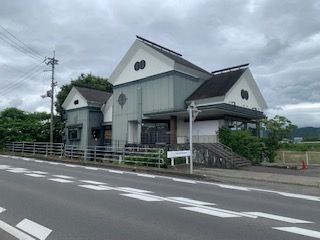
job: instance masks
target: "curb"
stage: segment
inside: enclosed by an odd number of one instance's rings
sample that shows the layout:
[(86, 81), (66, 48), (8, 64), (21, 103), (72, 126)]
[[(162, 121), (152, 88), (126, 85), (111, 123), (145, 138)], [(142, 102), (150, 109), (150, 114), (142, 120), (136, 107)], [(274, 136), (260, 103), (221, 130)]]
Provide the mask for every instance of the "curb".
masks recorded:
[[(196, 173), (192, 174), (185, 172), (179, 172), (166, 169), (162, 169), (147, 167), (140, 166), (120, 165), (101, 163), (96, 162), (80, 161), (76, 161), (68, 159), (64, 159), (57, 157), (48, 157), (41, 155), (16, 154), (12, 154), (12, 152), (0, 152), (0, 154), (15, 156), (27, 157), (34, 158), (47, 161), (51, 161), (65, 163), (69, 163), (77, 165), (90, 166), (100, 167), (105, 168), (110, 168), (120, 170), (124, 170), (134, 172), (149, 173), (167, 175), (172, 176), (176, 176), (189, 178), (197, 180), (205, 180), (211, 182), (221, 182), (238, 183), (237, 179), (238, 180), (243, 180), (252, 181), (273, 183), (294, 185), (297, 186), (304, 186), (320, 188), (320, 178), (317, 178), (312, 181), (314, 177), (308, 177), (310, 178), (308, 182), (304, 182), (298, 179), (295, 181), (289, 181), (277, 179), (271, 177), (267, 179), (265, 178), (241, 176), (233, 176), (228, 174), (218, 173), (213, 173), (212, 175)], [(271, 174), (270, 175), (279, 176), (284, 176), (281, 174)], [(301, 176), (295, 176), (298, 178)]]

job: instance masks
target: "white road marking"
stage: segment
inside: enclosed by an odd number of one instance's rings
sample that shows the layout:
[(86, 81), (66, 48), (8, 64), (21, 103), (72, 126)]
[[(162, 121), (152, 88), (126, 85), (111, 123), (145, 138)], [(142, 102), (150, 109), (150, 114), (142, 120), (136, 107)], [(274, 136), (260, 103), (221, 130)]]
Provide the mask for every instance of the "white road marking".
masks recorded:
[(32, 173), (39, 174), (44, 174), (42, 175), (47, 174), (48, 174), (48, 172), (38, 171), (31, 171)]
[(206, 202), (200, 201), (187, 198), (181, 197), (169, 197), (166, 199), (173, 200), (171, 201), (183, 204), (200, 205), (215, 205), (217, 204)]
[(34, 160), (34, 162), (41, 163), (45, 162), (42, 160)]
[(12, 167), (8, 165), (0, 165), (0, 169), (2, 170), (6, 169), (10, 169)]
[(44, 175), (32, 173), (28, 173), (30, 174), (24, 174), (24, 175), (38, 178), (45, 177)]
[(48, 162), (49, 164), (54, 165), (60, 165), (60, 163), (54, 162)]
[(172, 178), (173, 181), (187, 183), (196, 184), (196, 181), (192, 180), (177, 178)]
[(14, 173), (26, 173), (30, 171), (24, 168), (11, 168), (7, 170), (6, 171)]
[(39, 224), (28, 219), (24, 219), (19, 223), (15, 226), (18, 228), (35, 237), (41, 240), (45, 240), (49, 235), (52, 231), (52, 230), (46, 227)]
[(51, 178), (47, 180), (58, 182), (61, 183), (69, 183), (73, 182), (73, 181), (65, 179), (57, 178)]
[(74, 168), (79, 167), (77, 165), (67, 164), (62, 164), (65, 166)]
[(85, 169), (90, 170), (99, 170), (99, 168), (93, 167), (84, 167)]
[(12, 226), (6, 223), (1, 220), (0, 221), (0, 229), (1, 229), (18, 239), (21, 240), (36, 240), (36, 239), (28, 235)]
[(31, 161), (33, 159), (27, 158), (23, 157), (25, 158), (21, 158), (22, 160), (27, 161)]
[(240, 217), (240, 215), (237, 215), (225, 212), (215, 210), (215, 209), (206, 208), (198, 207), (181, 207), (179, 208), (195, 212), (209, 215), (218, 217), (225, 218)]
[(108, 172), (113, 173), (123, 174), (124, 172), (123, 171), (115, 170), (108, 170)]
[(291, 193), (281, 192), (276, 192), (279, 194), (283, 196), (297, 198), (308, 200), (316, 201), (320, 201), (320, 197), (308, 195), (298, 194)]
[(107, 183), (100, 182), (96, 181), (88, 180), (79, 180), (82, 182), (92, 184), (100, 185), (107, 184)]
[(250, 191), (248, 188), (244, 187), (230, 185), (222, 184), (218, 184), (216, 185), (222, 188), (230, 189), (239, 190), (246, 191)]
[(110, 190), (114, 189), (114, 188), (102, 185), (77, 185), (80, 187), (86, 188), (94, 190)]
[(143, 190), (144, 189), (139, 189), (128, 187), (120, 187), (118, 188), (117, 189), (117, 190), (129, 192), (138, 193), (152, 193), (151, 191)]
[(162, 201), (164, 200), (160, 197), (152, 195), (146, 194), (137, 194), (131, 193), (129, 194), (122, 194), (120, 195), (125, 196), (133, 198), (144, 201), (151, 202)]
[(320, 232), (312, 230), (296, 227), (273, 227), (273, 229), (274, 229), (287, 232), (293, 233), (301, 235), (315, 238), (320, 239)]
[(154, 175), (144, 174), (137, 174), (137, 176), (151, 178), (155, 178), (155, 176)]
[(312, 222), (299, 219), (291, 218), (278, 215), (275, 215), (262, 212), (242, 212), (246, 214), (247, 214), (264, 218), (275, 220), (281, 221), (289, 223), (314, 223)]
[(1, 207), (0, 208), (0, 213), (4, 212), (5, 210), (6, 212), (6, 209)]
[(74, 179), (74, 177), (63, 175), (52, 175), (55, 177), (67, 179)]

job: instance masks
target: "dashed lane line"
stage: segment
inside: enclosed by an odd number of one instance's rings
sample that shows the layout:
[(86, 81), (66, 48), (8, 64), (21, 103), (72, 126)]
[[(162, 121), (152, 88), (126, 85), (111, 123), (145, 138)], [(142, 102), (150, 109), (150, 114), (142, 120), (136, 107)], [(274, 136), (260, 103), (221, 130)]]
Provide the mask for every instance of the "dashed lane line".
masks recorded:
[(113, 190), (114, 188), (108, 186), (100, 185), (78, 185), (79, 187), (95, 190), (100, 191), (104, 190), (102, 191), (109, 190)]
[(272, 228), (278, 230), (292, 233), (309, 237), (320, 239), (320, 232), (312, 230), (302, 228), (298, 227), (274, 227)]
[(74, 177), (63, 175), (53, 175), (54, 177), (66, 179), (74, 179)]
[(249, 191), (251, 190), (245, 187), (236, 186), (223, 184), (218, 184), (216, 185), (222, 188), (237, 190), (245, 191)]
[(299, 219), (291, 218), (278, 215), (275, 215), (262, 212), (243, 212), (243, 213), (255, 216), (269, 219), (274, 220), (280, 221), (288, 223), (296, 223), (294, 224), (303, 223), (314, 223), (312, 222)]
[(26, 173), (28, 174), (24, 174), (24, 175), (33, 177), (38, 178), (46, 177), (44, 175), (32, 173)]
[(240, 216), (235, 214), (229, 213), (218, 211), (214, 209), (198, 207), (181, 207), (181, 209), (182, 209), (195, 212), (204, 214), (218, 217), (225, 218), (231, 218), (242, 217)]
[(126, 193), (128, 194), (120, 194), (120, 195), (133, 198), (144, 201), (150, 202), (154, 202), (163, 201), (162, 197), (155, 196), (153, 195), (144, 194), (128, 193), (130, 194)]
[(48, 174), (48, 172), (38, 171), (31, 171), (32, 173), (46, 175), (44, 174)]
[(25, 219), (16, 225), (16, 227), (29, 234), (41, 240), (45, 240), (49, 235), (52, 231), (52, 230), (44, 226), (32, 221), (28, 219)]
[(137, 176), (149, 178), (154, 178), (157, 176), (146, 174), (137, 174)]
[(75, 181), (60, 178), (49, 178), (48, 180), (57, 182), (62, 183), (70, 183)]
[(97, 181), (89, 180), (79, 180), (82, 182), (92, 184), (101, 185), (108, 184), (106, 183)]
[(115, 173), (122, 174), (125, 172), (117, 170), (112, 170), (108, 169), (107, 171), (111, 173)]
[(147, 190), (139, 189), (128, 187), (118, 187), (117, 190), (122, 191), (136, 193), (152, 193), (152, 192)]

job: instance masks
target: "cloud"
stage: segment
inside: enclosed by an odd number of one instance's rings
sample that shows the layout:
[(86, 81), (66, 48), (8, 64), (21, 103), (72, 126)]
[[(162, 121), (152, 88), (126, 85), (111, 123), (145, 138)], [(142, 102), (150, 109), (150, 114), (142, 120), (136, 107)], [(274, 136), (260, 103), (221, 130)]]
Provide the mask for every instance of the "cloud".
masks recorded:
[[(59, 64), (56, 68), (56, 78), (59, 87), (67, 83), (81, 73), (88, 72), (105, 77), (109, 76), (133, 42), (137, 34), (182, 53), (185, 58), (210, 71), (243, 63), (250, 62), (251, 70), (271, 110), (283, 108), (282, 113), (293, 118), (293, 120), (302, 124), (311, 123), (304, 114), (292, 114), (285, 106), (306, 102), (311, 103), (320, 102), (320, 44), (320, 3), (316, 0), (307, 0), (302, 2), (298, 0), (247, 0), (240, 3), (236, 0), (193, 0), (179, 1), (165, 0), (113, 1), (96, 0), (92, 1), (77, 0), (61, 1), (57, 4), (56, 0), (34, 0), (25, 4), (20, 1), (1, 0), (0, 23), (43, 56), (50, 56), (55, 48)], [(46, 109), (49, 105), (48, 101), (39, 97), (50, 87), (50, 73), (42, 71), (48, 68), (44, 66), (38, 72), (22, 81), (21, 76), (42, 61), (21, 53), (0, 39), (0, 108), (10, 106), (9, 101), (26, 110)], [(13, 100), (17, 98), (23, 100), (22, 104)], [(315, 119), (312, 125), (320, 122)]]

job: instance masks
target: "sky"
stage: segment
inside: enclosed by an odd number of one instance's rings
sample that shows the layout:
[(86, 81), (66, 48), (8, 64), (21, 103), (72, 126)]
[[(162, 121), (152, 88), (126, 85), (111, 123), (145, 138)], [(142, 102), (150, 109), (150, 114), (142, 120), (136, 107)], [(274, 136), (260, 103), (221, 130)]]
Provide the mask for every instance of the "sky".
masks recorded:
[[(15, 107), (28, 111), (50, 111), (50, 99), (39, 97), (50, 88), (51, 72), (43, 71), (51, 69), (42, 62), (45, 57), (52, 57), (54, 49), (59, 63), (56, 67), (55, 75), (57, 83), (57, 89), (83, 73), (90, 73), (108, 78), (112, 72), (138, 35), (183, 54), (184, 58), (209, 71), (250, 62), (250, 69), (268, 105), (267, 116), (272, 117), (277, 114), (285, 116), (300, 127), (307, 126), (320, 127), (320, 1), (316, 0), (204, 0), (136, 0), (132, 1), (84, 0), (1, 0), (0, 7), (0, 58), (0, 110), (9, 107)], [(13, 40), (13, 35), (25, 44), (21, 50), (7, 38)]]

